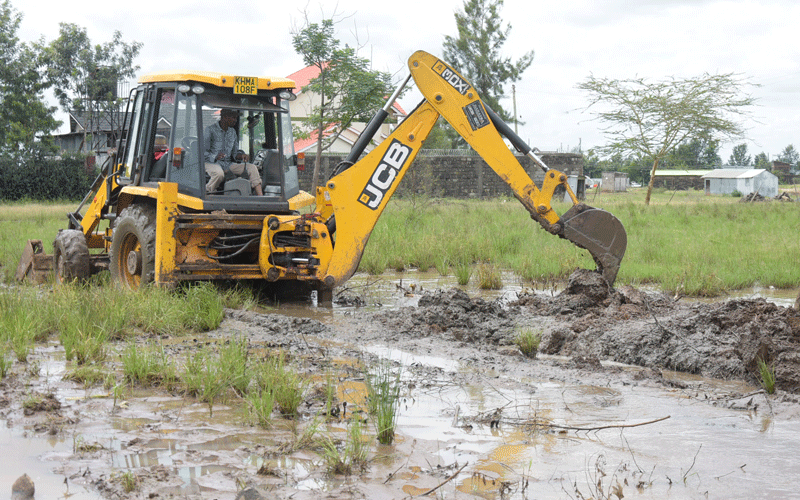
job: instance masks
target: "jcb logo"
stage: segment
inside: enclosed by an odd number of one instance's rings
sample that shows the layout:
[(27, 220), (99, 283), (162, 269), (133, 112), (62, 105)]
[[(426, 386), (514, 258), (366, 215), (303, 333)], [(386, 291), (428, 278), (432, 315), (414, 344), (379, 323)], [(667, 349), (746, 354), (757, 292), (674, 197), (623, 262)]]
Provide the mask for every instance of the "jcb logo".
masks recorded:
[(465, 80), (459, 76), (456, 72), (440, 61), (434, 65), (434, 70), (448, 83), (457, 90), (461, 94), (465, 96), (471, 85)]
[(392, 186), (398, 174), (402, 169), (412, 150), (411, 148), (394, 139), (358, 199), (358, 201), (373, 210), (377, 209), (384, 197), (386, 193)]

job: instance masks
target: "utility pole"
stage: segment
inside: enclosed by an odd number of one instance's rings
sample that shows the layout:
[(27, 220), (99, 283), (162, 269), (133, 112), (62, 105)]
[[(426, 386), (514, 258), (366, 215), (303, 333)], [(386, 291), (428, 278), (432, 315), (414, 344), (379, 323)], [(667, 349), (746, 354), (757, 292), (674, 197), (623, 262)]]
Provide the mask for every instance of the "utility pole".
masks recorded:
[(517, 116), (516, 99), (515, 84), (512, 84), (512, 96), (513, 106), (514, 122), (514, 126), (515, 132), (518, 136), (518, 125), (517, 127), (518, 121)]

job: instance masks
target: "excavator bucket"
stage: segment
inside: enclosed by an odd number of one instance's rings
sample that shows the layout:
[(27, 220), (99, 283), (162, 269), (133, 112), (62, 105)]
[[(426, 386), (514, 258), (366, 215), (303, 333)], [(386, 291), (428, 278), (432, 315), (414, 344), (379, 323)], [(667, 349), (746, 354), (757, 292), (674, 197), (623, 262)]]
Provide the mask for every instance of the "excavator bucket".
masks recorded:
[(23, 250), (22, 254), (15, 276), (16, 281), (28, 281), (37, 284), (41, 284), (47, 282), (53, 270), (53, 256), (45, 253), (41, 240), (28, 240)]
[(608, 283), (613, 286), (623, 257), (627, 246), (627, 234), (621, 222), (613, 215), (606, 211), (581, 204), (574, 206), (561, 216), (562, 231), (558, 234), (579, 247), (587, 250), (592, 256), (600, 272)]

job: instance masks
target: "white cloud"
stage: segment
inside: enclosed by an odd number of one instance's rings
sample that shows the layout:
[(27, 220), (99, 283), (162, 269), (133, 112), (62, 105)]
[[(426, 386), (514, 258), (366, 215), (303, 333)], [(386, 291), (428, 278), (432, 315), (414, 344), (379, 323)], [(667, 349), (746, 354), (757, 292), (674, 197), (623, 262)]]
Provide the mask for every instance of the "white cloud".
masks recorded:
[[(658, 79), (668, 76), (686, 77), (708, 72), (736, 72), (763, 85), (753, 93), (761, 100), (754, 112), (760, 121), (750, 123), (750, 153), (766, 152), (775, 157), (790, 142), (800, 143), (800, 48), (793, 28), (800, 16), (800, 4), (787, 0), (649, 0), (633, 2), (624, 0), (554, 2), (506, 0), (501, 15), (513, 27), (504, 53), (514, 59), (531, 49), (536, 53), (533, 64), (516, 84), (517, 109), (525, 123), (519, 134), (541, 150), (582, 145), (584, 149), (603, 143), (598, 123), (581, 111), (586, 98), (574, 87), (590, 74), (613, 78), (645, 77)], [(73, 0), (67, 9), (34, 9), (19, 2), (13, 6), (24, 14), (20, 36), (26, 40), (56, 38), (59, 22), (71, 22), (87, 28), (90, 38), (97, 43), (109, 40), (114, 29), (122, 32), (125, 40), (136, 40), (145, 44), (138, 60), (143, 72), (173, 68), (186, 68), (284, 76), (302, 67), (302, 60), (291, 47), (291, 28), (301, 23), (304, 8), (314, 21), (335, 11), (343, 17), (337, 27), (340, 40), (353, 46), (364, 43), (361, 54), (374, 60), (374, 68), (404, 76), (406, 60), (418, 48), (439, 55), (445, 35), (455, 35), (454, 12), (463, 7), (461, 0), (385, 2), (370, 0), (340, 0), (335, 4), (289, 4), (197, 1), (159, 2), (152, 0), (109, 5), (95, 0)], [(412, 92), (401, 103), (411, 110), (420, 94)], [(721, 155), (726, 161), (733, 144), (726, 144)]]

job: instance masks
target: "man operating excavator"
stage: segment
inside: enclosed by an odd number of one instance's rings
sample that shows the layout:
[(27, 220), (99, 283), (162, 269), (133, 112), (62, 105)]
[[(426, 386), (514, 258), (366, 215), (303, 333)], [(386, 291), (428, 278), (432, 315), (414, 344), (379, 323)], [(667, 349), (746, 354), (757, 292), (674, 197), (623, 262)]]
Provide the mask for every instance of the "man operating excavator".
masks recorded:
[(205, 169), (210, 178), (206, 186), (206, 192), (210, 194), (215, 192), (227, 173), (230, 172), (238, 176), (242, 175), (246, 169), (252, 187), (258, 196), (262, 196), (261, 178), (256, 165), (248, 162), (249, 158), (244, 152), (238, 150), (238, 135), (235, 129), (238, 118), (238, 111), (226, 108), (221, 110), (220, 121), (205, 128), (205, 137), (208, 142), (208, 147), (205, 152)]

